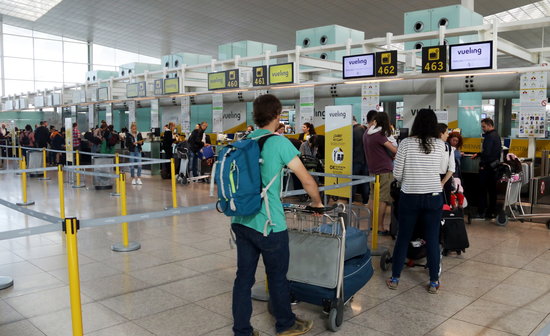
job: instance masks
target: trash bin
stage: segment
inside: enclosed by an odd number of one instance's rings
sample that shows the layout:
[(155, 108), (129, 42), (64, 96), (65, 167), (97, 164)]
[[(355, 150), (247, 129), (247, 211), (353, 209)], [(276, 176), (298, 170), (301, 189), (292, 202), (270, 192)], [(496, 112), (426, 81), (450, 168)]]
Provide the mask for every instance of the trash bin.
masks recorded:
[[(104, 177), (98, 176), (93, 176), (93, 185), (96, 190), (105, 190), (113, 188), (113, 178)], [(92, 157), (92, 165), (114, 164), (114, 158), (110, 157)], [(95, 172), (107, 174), (114, 174), (113, 167), (109, 168), (94, 168), (93, 171)]]

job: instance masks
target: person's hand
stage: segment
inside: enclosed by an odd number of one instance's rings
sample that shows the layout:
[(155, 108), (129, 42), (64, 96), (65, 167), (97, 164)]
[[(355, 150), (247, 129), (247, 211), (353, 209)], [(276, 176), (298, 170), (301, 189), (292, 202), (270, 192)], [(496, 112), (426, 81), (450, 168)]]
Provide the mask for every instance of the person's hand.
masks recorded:
[(316, 208), (324, 208), (324, 206), (322, 202), (311, 202), (310, 205), (311, 207)]
[(211, 144), (207, 143), (206, 142), (204, 146), (207, 147), (211, 146)]
[(476, 154), (472, 155), (471, 159), (476, 159), (478, 156), (477, 152)]

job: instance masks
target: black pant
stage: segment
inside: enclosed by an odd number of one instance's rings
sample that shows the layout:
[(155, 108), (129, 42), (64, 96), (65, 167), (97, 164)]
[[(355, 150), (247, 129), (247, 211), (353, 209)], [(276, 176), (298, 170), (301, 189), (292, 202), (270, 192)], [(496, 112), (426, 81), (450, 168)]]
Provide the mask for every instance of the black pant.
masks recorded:
[[(492, 215), (496, 215), (496, 192), (497, 175), (495, 170), (491, 168), (481, 167), (479, 173), (479, 177), (480, 181), (479, 186), (479, 205), (478, 210), (479, 214)], [(487, 203), (487, 196), (488, 198), (488, 206)]]
[[(358, 191), (361, 195), (363, 204), (367, 204), (369, 200), (370, 188), (370, 183), (365, 183), (363, 184), (357, 185), (352, 187), (353, 193), (352, 192), (353, 197)], [(367, 164), (358, 164), (354, 163), (353, 166), (353, 175), (358, 175), (369, 176)]]
[[(443, 200), (444, 204), (450, 205), (451, 203), (450, 201), (452, 189), (452, 181), (453, 177), (451, 176), (448, 181), (447, 181), (443, 187)], [(442, 181), (446, 174), (440, 174), (441, 179)]]

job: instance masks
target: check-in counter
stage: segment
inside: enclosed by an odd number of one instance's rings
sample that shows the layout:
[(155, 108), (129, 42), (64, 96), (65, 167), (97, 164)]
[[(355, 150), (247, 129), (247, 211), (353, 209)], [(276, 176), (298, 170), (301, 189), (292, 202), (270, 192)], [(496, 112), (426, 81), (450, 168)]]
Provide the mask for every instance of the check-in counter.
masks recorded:
[[(161, 151), (162, 141), (149, 141), (144, 143), (142, 147), (143, 156), (149, 158), (154, 158), (158, 159), (161, 158)], [(152, 175), (160, 175), (161, 168), (159, 164), (154, 164), (152, 165), (146, 165), (142, 166), (142, 170), (150, 170)]]

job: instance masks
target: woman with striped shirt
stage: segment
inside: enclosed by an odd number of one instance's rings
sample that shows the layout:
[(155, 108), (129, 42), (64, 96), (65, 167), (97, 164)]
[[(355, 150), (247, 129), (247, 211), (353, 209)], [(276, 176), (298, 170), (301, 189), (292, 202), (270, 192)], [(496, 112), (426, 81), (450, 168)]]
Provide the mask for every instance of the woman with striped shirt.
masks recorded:
[(437, 124), (437, 117), (432, 109), (420, 109), (413, 123), (410, 137), (402, 141), (397, 152), (393, 173), (395, 178), (401, 183), (401, 188), (398, 213), (399, 229), (393, 254), (392, 277), (385, 282), (390, 289), (397, 289), (401, 272), (404, 265), (408, 246), (411, 239), (415, 225), (423, 225), (424, 229), (427, 251), (427, 264), (429, 269), (430, 281), (428, 288), (429, 293), (436, 294), (439, 288), (440, 259), (439, 236), (443, 201), (440, 175), (441, 163), (445, 154), (445, 145), (441, 139)]

